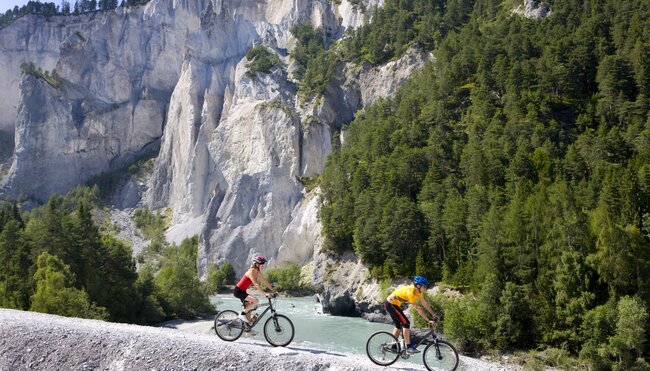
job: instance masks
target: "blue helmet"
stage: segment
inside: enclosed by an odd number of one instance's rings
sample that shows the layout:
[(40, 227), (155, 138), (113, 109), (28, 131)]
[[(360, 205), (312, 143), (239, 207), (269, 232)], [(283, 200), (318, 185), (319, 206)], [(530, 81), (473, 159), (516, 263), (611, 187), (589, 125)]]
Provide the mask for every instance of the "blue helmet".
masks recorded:
[(414, 284), (426, 287), (428, 286), (428, 281), (425, 277), (421, 276), (415, 276), (413, 279)]

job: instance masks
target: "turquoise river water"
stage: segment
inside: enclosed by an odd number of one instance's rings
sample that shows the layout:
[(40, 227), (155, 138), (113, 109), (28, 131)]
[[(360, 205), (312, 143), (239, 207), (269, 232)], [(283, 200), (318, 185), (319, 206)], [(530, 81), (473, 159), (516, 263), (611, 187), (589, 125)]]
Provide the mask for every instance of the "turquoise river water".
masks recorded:
[[(393, 325), (369, 322), (362, 318), (333, 316), (322, 313), (321, 306), (313, 297), (278, 297), (275, 304), (277, 311), (289, 317), (295, 326), (295, 336), (290, 346), (303, 346), (307, 348), (319, 349), (330, 352), (341, 352), (366, 355), (365, 348), (366, 342), (370, 335), (380, 330), (392, 331)], [(229, 309), (242, 311), (241, 301), (233, 296), (224, 294), (211, 297), (211, 301), (219, 311)], [(270, 310), (254, 329), (258, 333), (252, 338), (265, 342), (263, 331), (263, 325), (270, 314)], [(410, 362), (422, 364), (421, 356), (417, 356), (407, 360), (402, 360), (399, 362)], [(264, 308), (260, 308), (255, 312), (260, 316)], [(260, 295), (256, 295), (261, 302), (267, 301)]]

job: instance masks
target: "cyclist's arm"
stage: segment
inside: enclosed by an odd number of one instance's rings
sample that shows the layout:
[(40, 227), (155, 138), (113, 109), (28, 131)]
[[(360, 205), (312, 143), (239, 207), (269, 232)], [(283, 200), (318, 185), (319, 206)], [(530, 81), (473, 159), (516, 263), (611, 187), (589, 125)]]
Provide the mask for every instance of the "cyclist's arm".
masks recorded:
[(268, 281), (262, 274), (263, 273), (258, 273), (258, 275), (263, 284), (273, 293), (276, 293), (277, 295), (277, 292)]
[(265, 291), (259, 284), (255, 276), (255, 274), (247, 272), (248, 277), (251, 279), (252, 283), (258, 291), (265, 293)]
[(422, 298), (418, 300), (420, 301), (420, 302), (424, 307), (431, 315), (432, 320), (435, 320), (436, 316), (435, 312), (431, 307), (429, 303), (424, 298)]
[(420, 315), (424, 320), (428, 322), (431, 321), (428, 317), (424, 311), (421, 307), (421, 306), (416, 303), (412, 303), (411, 305)]
[(268, 282), (263, 276), (261, 273), (257, 273), (257, 276), (254, 274), (251, 274), (249, 277), (257, 290), (265, 294), (266, 294), (266, 292), (263, 288), (258, 282), (257, 278), (260, 278), (261, 278), (261, 282), (273, 291), (273, 290)]

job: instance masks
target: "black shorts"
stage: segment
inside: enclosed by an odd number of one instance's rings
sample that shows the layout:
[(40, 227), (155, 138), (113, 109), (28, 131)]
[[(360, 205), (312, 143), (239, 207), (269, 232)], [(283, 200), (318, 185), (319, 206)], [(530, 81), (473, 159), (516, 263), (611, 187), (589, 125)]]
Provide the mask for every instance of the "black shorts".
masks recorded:
[(400, 307), (394, 305), (387, 301), (384, 303), (384, 307), (389, 314), (393, 320), (396, 328), (400, 329), (405, 328), (410, 328), (410, 322)]
[(240, 299), (242, 303), (244, 303), (246, 298), (248, 295), (248, 293), (238, 287), (235, 287), (234, 292), (234, 296)]

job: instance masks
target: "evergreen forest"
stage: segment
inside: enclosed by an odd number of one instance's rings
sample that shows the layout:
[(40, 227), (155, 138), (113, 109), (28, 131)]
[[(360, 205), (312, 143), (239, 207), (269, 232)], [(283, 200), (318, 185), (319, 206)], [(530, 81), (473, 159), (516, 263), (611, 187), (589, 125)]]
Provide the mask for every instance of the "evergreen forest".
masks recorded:
[(435, 298), (444, 314), (444, 333), (465, 352), (480, 352), (490, 349), (549, 349), (569, 356), (592, 369), (647, 369), (650, 291), (650, 2), (642, 0), (581, 0), (547, 1), (553, 12), (536, 20), (512, 12), (521, 1), (473, 0), (387, 0), (369, 24), (350, 33), (346, 39), (317, 54), (328, 60), (376, 64), (397, 58), (412, 46), (430, 51), (436, 59), (408, 81), (397, 94), (360, 112), (344, 130), (321, 176), (322, 205), (320, 213), (327, 249), (334, 253), (355, 252), (370, 269), (373, 276), (382, 280), (422, 274), (442, 285), (458, 288), (466, 294), (458, 299)]
[[(552, 12), (543, 18), (528, 18), (512, 11), (523, 1), (507, 0), (385, 0), (381, 8), (366, 9), (370, 22), (337, 40), (305, 23), (290, 29), (298, 44), (291, 54), (297, 64), (295, 74), (302, 99), (324, 95), (339, 62), (378, 65), (398, 58), (413, 47), (432, 53), (434, 60), (412, 76), (395, 95), (362, 110), (343, 131), (318, 181), (322, 202), (320, 213), (326, 249), (334, 255), (354, 251), (375, 278), (386, 281), (421, 274), (443, 286), (462, 290), (463, 296), (430, 298), (443, 315), (444, 335), (467, 354), (494, 350), (539, 350), (568, 356), (572, 360), (560, 367), (600, 370), (648, 370), (650, 326), (650, 3), (646, 0), (547, 0)], [(65, 197), (57, 196), (41, 207), (21, 213), (14, 202), (0, 202), (0, 307), (145, 324), (177, 317), (189, 317), (212, 310), (196, 273), (197, 238), (185, 240), (180, 246), (168, 246), (154, 236), (164, 223), (146, 211), (138, 215), (144, 230), (153, 229), (147, 263), (137, 269), (130, 247), (115, 238), (108, 227), (95, 224), (93, 216), (100, 203), (96, 188), (77, 188)], [(117, 1), (84, 0), (62, 9), (51, 3), (33, 2), (0, 15), (0, 28), (29, 13), (46, 16), (115, 9)], [(266, 72), (279, 63), (264, 46), (249, 53), (249, 73)], [(230, 269), (210, 271), (213, 287), (232, 282)], [(138, 5), (139, 1), (128, 0), (119, 6)], [(278, 272), (277, 282), (287, 280)]]
[[(65, 196), (54, 196), (44, 205), (27, 212), (20, 212), (15, 202), (0, 201), (0, 307), (35, 311), (74, 317), (102, 319), (111, 321), (144, 324), (154, 324), (170, 318), (195, 318), (198, 314), (213, 313), (214, 309), (208, 300), (208, 293), (198, 278), (196, 266), (198, 243), (198, 237), (187, 239), (178, 246), (165, 244), (150, 237), (157, 251), (148, 253), (148, 258), (137, 270), (131, 247), (116, 238), (113, 226), (107, 221), (98, 226), (94, 220), (102, 215), (98, 187), (78, 187)], [(147, 225), (142, 225), (143, 230), (152, 230), (146, 226), (156, 224), (150, 220), (160, 220), (149, 215)]]

